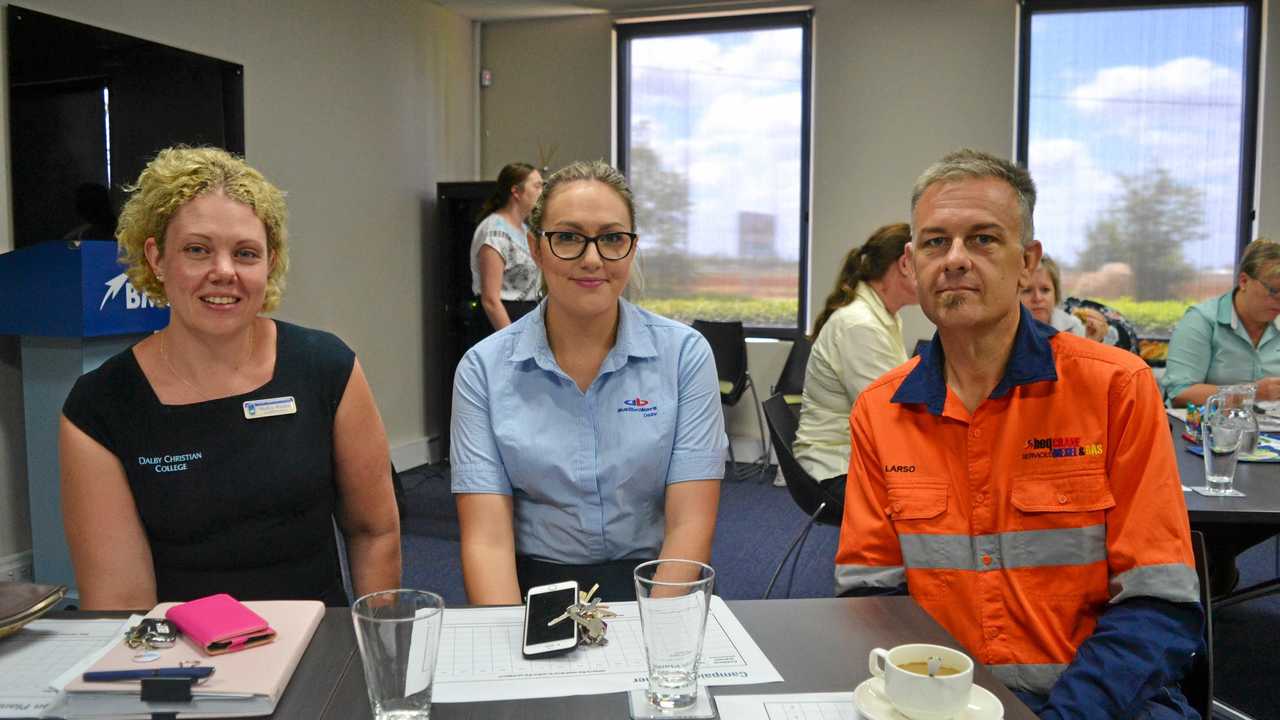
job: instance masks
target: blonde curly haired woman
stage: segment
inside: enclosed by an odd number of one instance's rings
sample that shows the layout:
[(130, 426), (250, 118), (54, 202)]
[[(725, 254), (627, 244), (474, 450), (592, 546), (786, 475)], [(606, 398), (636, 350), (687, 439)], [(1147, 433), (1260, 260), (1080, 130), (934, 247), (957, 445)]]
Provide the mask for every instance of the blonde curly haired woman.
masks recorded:
[(168, 325), (80, 378), (66, 401), (59, 431), (64, 523), (84, 609), (148, 608), (160, 601), (182, 601), (224, 591), (239, 599), (308, 598), (339, 606), (346, 603), (331, 518), (336, 518), (346, 541), (357, 595), (400, 584), (399, 525), (390, 477), (387, 439), (369, 386), (354, 352), (334, 335), (259, 316), (279, 305), (288, 263), (284, 194), (242, 160), (219, 149), (178, 147), (162, 150), (141, 174), (121, 215), (116, 235), (131, 283), (171, 311)]

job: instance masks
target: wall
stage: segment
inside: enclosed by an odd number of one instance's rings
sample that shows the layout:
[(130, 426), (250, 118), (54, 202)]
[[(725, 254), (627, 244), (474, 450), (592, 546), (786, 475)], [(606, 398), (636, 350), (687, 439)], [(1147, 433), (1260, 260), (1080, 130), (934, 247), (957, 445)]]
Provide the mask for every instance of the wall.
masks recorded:
[(1280, 241), (1280, 150), (1280, 6), (1270, 0), (1264, 0), (1264, 11), (1262, 61), (1262, 80), (1259, 123), (1258, 127), (1260, 155), (1258, 167), (1258, 185), (1255, 192), (1257, 213), (1256, 235)]
[[(494, 178), (505, 164), (518, 161), (557, 168), (570, 162), (611, 157), (612, 65), (612, 19), (606, 15), (591, 15), (566, 18), (484, 23), (481, 46), (482, 67), (493, 71), (493, 86), (481, 90), (482, 137), (481, 148), (483, 177)], [(554, 158), (544, 156), (554, 149)]]
[[(429, 341), (443, 324), (433, 311), (424, 317), (424, 300), (435, 296), (429, 241), (435, 236), (434, 198), (437, 181), (475, 179), (474, 150), (477, 143), (471, 21), (426, 0), (390, 0), (369, 4), (332, 0), (298, 0), (173, 3), (162, 0), (24, 0), (23, 6), (245, 65), (246, 153), (250, 161), (289, 194), (292, 266), (284, 302), (276, 317), (336, 333), (355, 349), (374, 389), (399, 464), (424, 462), (428, 439), (448, 423), (440, 411), (440, 366)], [(29, 548), (19, 360), (12, 338), (0, 338), (0, 559)], [(0, 252), (12, 248), (8, 170), (0, 175)], [(0, 166), (8, 167), (7, 141), (0, 149)], [(7, 127), (7, 114), (0, 107), (0, 127)]]

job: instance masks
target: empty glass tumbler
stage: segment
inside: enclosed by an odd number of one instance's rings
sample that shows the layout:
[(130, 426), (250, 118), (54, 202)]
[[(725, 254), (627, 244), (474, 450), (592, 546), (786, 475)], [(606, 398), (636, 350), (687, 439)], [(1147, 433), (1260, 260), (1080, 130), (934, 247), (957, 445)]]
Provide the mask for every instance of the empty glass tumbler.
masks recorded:
[(443, 618), (444, 600), (437, 594), (420, 590), (398, 589), (368, 594), (357, 599), (351, 610), (374, 720), (426, 720), (430, 718), (433, 679)]
[(691, 560), (667, 559), (643, 563), (635, 568), (634, 577), (648, 670), (648, 701), (657, 708), (672, 709), (688, 707), (696, 702), (698, 689), (698, 671), (715, 572), (709, 565)]

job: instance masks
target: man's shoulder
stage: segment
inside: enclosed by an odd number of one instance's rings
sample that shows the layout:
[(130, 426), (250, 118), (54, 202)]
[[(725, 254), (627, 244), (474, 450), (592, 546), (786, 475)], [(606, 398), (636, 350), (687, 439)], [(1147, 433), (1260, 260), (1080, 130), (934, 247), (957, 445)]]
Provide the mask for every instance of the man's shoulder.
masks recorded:
[(1144, 359), (1129, 351), (1067, 333), (1059, 332), (1050, 340), (1055, 356), (1055, 363), (1058, 374), (1058, 387), (1068, 389), (1079, 386), (1094, 387), (1104, 385), (1122, 387), (1135, 377), (1152, 371)]

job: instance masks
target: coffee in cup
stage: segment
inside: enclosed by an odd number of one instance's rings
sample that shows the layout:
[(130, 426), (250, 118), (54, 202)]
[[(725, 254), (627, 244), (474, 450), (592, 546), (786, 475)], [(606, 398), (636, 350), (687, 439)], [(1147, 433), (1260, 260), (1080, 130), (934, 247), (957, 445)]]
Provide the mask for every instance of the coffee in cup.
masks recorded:
[(959, 674), (961, 670), (940, 663), (931, 670), (929, 662), (908, 662), (899, 664), (898, 667), (908, 672), (920, 675), (935, 676), (947, 676)]
[(966, 654), (948, 647), (928, 644), (906, 644), (887, 650), (880, 648), (872, 649), (869, 658), (869, 667), (871, 674), (884, 680), (884, 697), (900, 713), (913, 720), (947, 720), (957, 715), (967, 706), (972, 684), (973, 662)]

